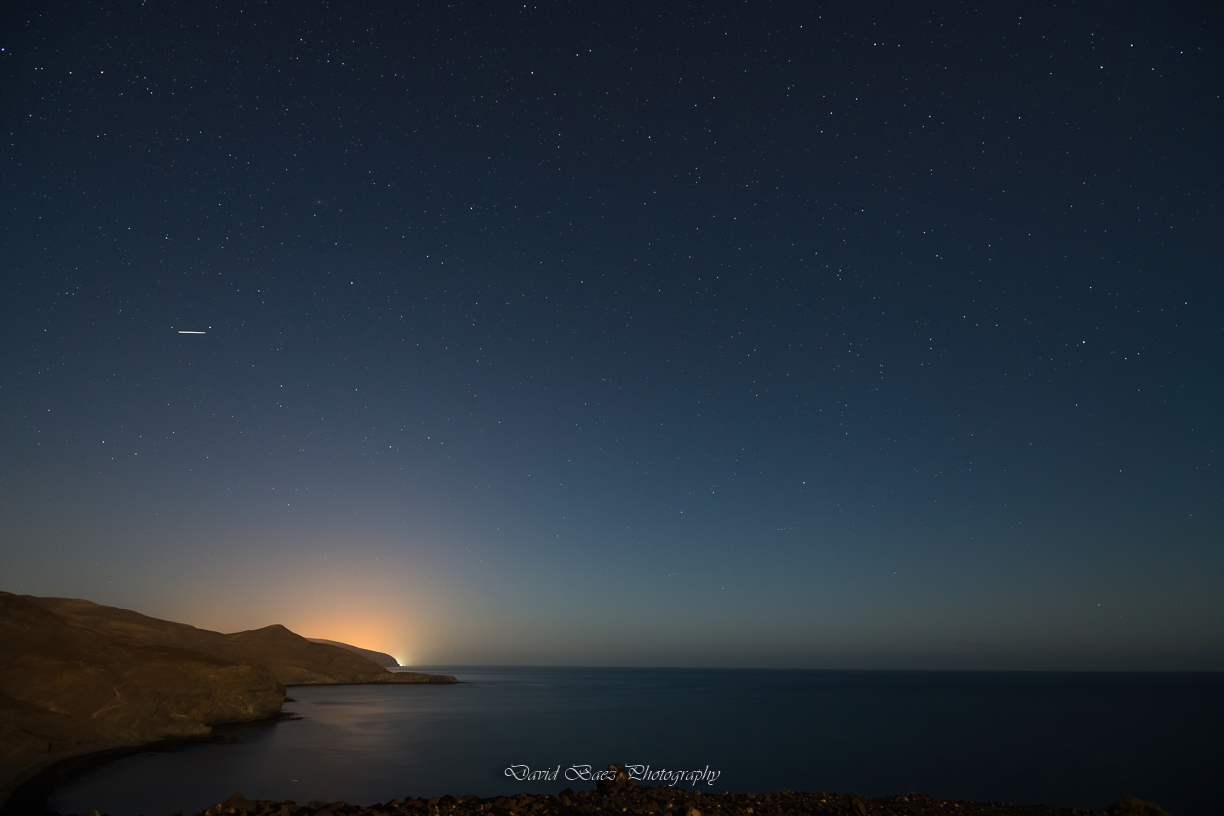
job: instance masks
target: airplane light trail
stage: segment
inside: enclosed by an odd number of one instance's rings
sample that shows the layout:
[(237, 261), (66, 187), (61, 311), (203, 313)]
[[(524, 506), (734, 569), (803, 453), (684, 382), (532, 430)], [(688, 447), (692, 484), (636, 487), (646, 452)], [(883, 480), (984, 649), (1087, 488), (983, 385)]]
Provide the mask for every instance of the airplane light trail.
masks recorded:
[(184, 334), (198, 334), (202, 335), (207, 332), (201, 331), (189, 331), (181, 330), (177, 333)]

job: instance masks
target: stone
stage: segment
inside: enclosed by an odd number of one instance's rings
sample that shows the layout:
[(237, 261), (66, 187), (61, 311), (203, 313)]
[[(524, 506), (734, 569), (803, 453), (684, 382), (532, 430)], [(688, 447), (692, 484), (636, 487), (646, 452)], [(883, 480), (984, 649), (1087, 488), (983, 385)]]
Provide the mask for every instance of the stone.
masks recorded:
[(607, 778), (598, 780), (596, 784), (599, 791), (606, 793), (625, 791), (630, 790), (635, 787), (635, 782), (627, 772), (624, 764), (610, 764), (606, 770), (612, 774)]
[(1154, 803), (1145, 801), (1132, 796), (1125, 796), (1108, 809), (1109, 816), (1171, 816), (1168, 812)]
[(231, 808), (241, 812), (252, 812), (256, 810), (257, 806), (256, 802), (249, 800), (240, 792), (236, 792), (221, 804), (226, 808)]

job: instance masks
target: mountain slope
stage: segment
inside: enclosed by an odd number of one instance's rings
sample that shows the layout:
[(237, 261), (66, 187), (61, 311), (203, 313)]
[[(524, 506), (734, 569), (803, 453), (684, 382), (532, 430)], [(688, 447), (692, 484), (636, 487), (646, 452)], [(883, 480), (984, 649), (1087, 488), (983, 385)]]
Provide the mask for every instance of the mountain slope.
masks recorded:
[(227, 635), (78, 599), (32, 597), (0, 592), (0, 805), (24, 779), (51, 763), (73, 756), (113, 748), (136, 746), (164, 739), (207, 735), (212, 724), (263, 719), (279, 711), (287, 685), (357, 683), (456, 683), (455, 677), (405, 672), (394, 673), (353, 651), (325, 643), (314, 643), (279, 625)]
[(167, 738), (205, 735), (213, 723), (263, 719), (279, 710), (284, 700), (284, 687), (265, 666), (232, 662), (196, 651), (166, 646), (122, 643), (77, 625), (19, 596), (0, 592), (0, 802), (24, 778), (42, 766), (66, 757), (114, 747), (137, 745)]
[(331, 640), (316, 638), (306, 638), (312, 642), (330, 645), (345, 649), (375, 662), (382, 667), (394, 668), (400, 666), (397, 660), (391, 655)]
[(234, 662), (266, 665), (284, 685), (359, 683), (454, 683), (454, 677), (405, 672), (389, 672), (375, 661), (340, 646), (311, 641), (278, 624), (233, 634), (224, 634), (142, 615), (133, 611), (101, 605), (80, 599), (21, 597), (58, 615), (80, 627), (97, 632), (118, 642), (135, 645), (157, 645), (191, 649)]

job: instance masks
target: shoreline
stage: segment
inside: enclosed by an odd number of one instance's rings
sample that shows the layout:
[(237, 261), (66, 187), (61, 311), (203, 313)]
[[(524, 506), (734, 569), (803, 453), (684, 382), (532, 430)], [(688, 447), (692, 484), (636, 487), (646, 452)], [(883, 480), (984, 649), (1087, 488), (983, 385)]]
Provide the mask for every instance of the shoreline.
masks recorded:
[(0, 676), (0, 807), (8, 808), (8, 801), (37, 777), (67, 760), (115, 750), (132, 750), (171, 741), (210, 737), (214, 725), (262, 721), (283, 711), (286, 687), (305, 685), (449, 685), (459, 682), (454, 676), (428, 674), (397, 666), (394, 671), (361, 653), (394, 663), (394, 657), (336, 642), (317, 644), (276, 623), (228, 635), (81, 599), (30, 596), (0, 591)]
[[(0, 816), (25, 816), (30, 813), (44, 813), (43, 806), (56, 789), (73, 778), (100, 768), (113, 761), (148, 751), (175, 751), (180, 746), (211, 743), (225, 744), (231, 741), (213, 732), (204, 735), (167, 738), (130, 745), (119, 745), (50, 759), (25, 769), (22, 773), (7, 781), (7, 792), (0, 791)], [(212, 724), (210, 727), (273, 725), (278, 722), (301, 719), (292, 712), (279, 710), (270, 716), (254, 720), (240, 720)]]
[[(1072, 788), (1061, 789), (1070, 796), (1030, 789), (1026, 803), (1062, 802), (1063, 806), (1039, 804), (1018, 805), (987, 800), (990, 795), (1025, 796), (1012, 789), (986, 785), (976, 775), (961, 778), (962, 785), (926, 790), (943, 795), (941, 799), (915, 795), (896, 795), (913, 789), (876, 786), (868, 788), (875, 798), (842, 794), (805, 794), (783, 790), (765, 795), (715, 793), (703, 784), (699, 793), (679, 787), (639, 788), (631, 793), (617, 789), (584, 795), (564, 792), (568, 802), (553, 787), (567, 784), (564, 780), (530, 788), (530, 794), (454, 771), (454, 761), (444, 766), (435, 763), (432, 774), (408, 785), (405, 778), (392, 773), (372, 788), (362, 783), (364, 777), (343, 773), (340, 787), (282, 788), (244, 763), (243, 781), (215, 779), (186, 797), (176, 784), (144, 792), (143, 781), (152, 777), (129, 773), (127, 783), (134, 793), (140, 791), (140, 810), (123, 810), (138, 801), (124, 796), (104, 797), (120, 816), (168, 814), (178, 810), (212, 816), (395, 816), (484, 814), (579, 813), (609, 816), (614, 812), (651, 814), (655, 816), (687, 816), (695, 808), (702, 816), (742, 813), (758, 816), (787, 813), (844, 814), (848, 816), (963, 813), (990, 816), (1001, 814), (1139, 814), (1161, 816), (1161, 809), (1109, 806), (1121, 794), (1141, 791), (1122, 778), (1107, 786), (1073, 786), (1094, 792), (1090, 798), (1075, 794)], [(295, 693), (308, 703), (313, 698), (301, 690), (319, 686), (377, 686), (381, 682), (289, 684), (280, 710), (257, 720), (230, 720), (216, 723), (212, 734), (149, 741), (125, 746), (112, 746), (40, 764), (12, 792), (12, 800), (0, 806), (0, 816), (43, 814), (52, 801), (59, 801), (57, 809), (84, 816), (103, 801), (88, 794), (57, 795), (56, 790), (94, 774), (112, 762), (144, 762), (124, 759), (143, 752), (189, 750), (224, 751), (241, 750), (237, 744), (223, 749), (216, 746), (244, 741), (235, 727), (256, 726), (253, 738), (259, 739), (280, 721), (295, 719)], [(861, 790), (865, 786), (838, 775), (815, 779), (787, 774), (770, 778), (770, 784), (827, 785)], [(223, 797), (234, 790), (282, 798), (253, 800), (249, 807), (218, 807)], [(382, 799), (385, 803), (358, 805), (326, 801), (336, 796), (358, 803)], [(419, 793), (425, 796), (391, 801), (391, 797)], [(662, 784), (655, 775), (642, 781), (655, 785)], [(754, 783), (743, 777), (741, 790)], [(1159, 802), (1177, 804), (1175, 796)], [(573, 785), (590, 785), (594, 782), (569, 782)], [(455, 791), (476, 793), (445, 795)]]
[[(286, 695), (280, 709), (268, 716), (250, 720), (232, 720), (209, 724), (210, 733), (192, 736), (171, 737), (125, 745), (115, 745), (47, 759), (22, 769), (0, 785), (0, 816), (26, 816), (34, 806), (41, 806), (59, 786), (67, 782), (76, 771), (86, 772), (102, 766), (114, 760), (148, 751), (172, 751), (178, 746), (215, 742), (222, 745), (229, 741), (214, 733), (212, 729), (234, 726), (255, 726), (302, 719), (293, 712), (284, 712), (283, 705), (297, 701)], [(284, 686), (286, 690), (293, 688), (331, 686), (372, 686), (459, 685), (463, 683), (452, 676), (412, 673), (430, 679), (425, 681), (322, 683), (301, 683)]]

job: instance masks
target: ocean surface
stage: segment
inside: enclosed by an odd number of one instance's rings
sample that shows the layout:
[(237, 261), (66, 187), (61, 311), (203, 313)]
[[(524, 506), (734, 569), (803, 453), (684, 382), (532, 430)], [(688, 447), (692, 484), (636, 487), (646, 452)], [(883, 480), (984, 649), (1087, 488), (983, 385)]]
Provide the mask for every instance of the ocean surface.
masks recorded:
[[(598, 771), (613, 762), (649, 767), (649, 773), (686, 774), (680, 786), (708, 791), (766, 792), (784, 789), (884, 795), (915, 791), (937, 797), (1103, 809), (1126, 793), (1157, 802), (1175, 815), (1218, 813), (1224, 750), (1224, 674), (900, 672), (755, 670), (421, 667), (461, 678), (461, 685), (291, 687), (285, 710), (295, 715), (273, 722), (217, 727), (213, 739), (82, 764), (49, 794), (45, 807), (67, 815), (99, 810), (112, 816), (154, 816), (197, 812), (239, 791), (251, 798), (369, 804), (412, 796), (474, 793), (481, 796), (595, 787), (581, 778), (583, 765)], [(555, 781), (519, 781), (506, 773), (513, 766), (557, 774)]]

